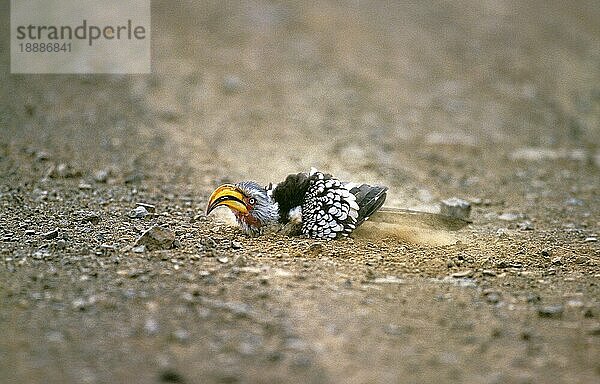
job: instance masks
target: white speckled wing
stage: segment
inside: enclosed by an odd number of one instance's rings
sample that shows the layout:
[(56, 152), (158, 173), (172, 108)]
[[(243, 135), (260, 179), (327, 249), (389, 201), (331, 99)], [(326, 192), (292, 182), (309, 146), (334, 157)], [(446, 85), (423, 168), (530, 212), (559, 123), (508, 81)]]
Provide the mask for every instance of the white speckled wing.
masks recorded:
[(348, 236), (356, 227), (359, 208), (355, 197), (343, 183), (332, 177), (319, 172), (312, 172), (310, 178), (310, 185), (307, 191), (302, 207), (302, 231), (303, 235), (313, 238), (332, 239), (342, 236)]

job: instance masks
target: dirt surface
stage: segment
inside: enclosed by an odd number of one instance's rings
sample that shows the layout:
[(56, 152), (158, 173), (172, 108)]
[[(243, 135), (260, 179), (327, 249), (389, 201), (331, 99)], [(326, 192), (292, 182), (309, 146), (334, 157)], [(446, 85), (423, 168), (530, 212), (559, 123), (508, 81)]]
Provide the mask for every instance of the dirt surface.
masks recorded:
[[(85, 76), (9, 75), (8, 70), (8, 1), (2, 1), (0, 101), (0, 382), (5, 383), (428, 383), (591, 383), (600, 381), (600, 44), (600, 8), (596, 1), (504, 1), (418, 2), (409, 6), (390, 2), (318, 2), (309, 4), (252, 2), (152, 2), (153, 75), (145, 76)], [(460, 231), (463, 242), (445, 246), (404, 243), (384, 239), (324, 241), (279, 237), (247, 238), (217, 215), (206, 218), (203, 212), (210, 192), (221, 182), (254, 179), (264, 184), (313, 166), (347, 180), (389, 185), (388, 205), (435, 212), (441, 200), (455, 196), (472, 202), (472, 224)], [(175, 233), (174, 249), (152, 250), (135, 247), (137, 237), (156, 224)], [(156, 208), (142, 219), (131, 212), (140, 201)]]

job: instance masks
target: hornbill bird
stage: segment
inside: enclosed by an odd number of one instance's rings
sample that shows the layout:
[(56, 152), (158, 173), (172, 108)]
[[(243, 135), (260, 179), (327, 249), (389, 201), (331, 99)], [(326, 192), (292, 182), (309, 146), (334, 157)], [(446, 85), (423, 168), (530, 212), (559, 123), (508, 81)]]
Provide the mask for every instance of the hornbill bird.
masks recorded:
[(453, 230), (464, 226), (465, 222), (445, 216), (401, 209), (382, 208), (386, 195), (387, 187), (383, 186), (343, 182), (328, 174), (313, 169), (308, 173), (291, 174), (281, 183), (264, 187), (253, 181), (245, 181), (234, 184), (225, 184), (218, 187), (210, 197), (206, 211), (207, 215), (220, 206), (226, 206), (231, 209), (243, 232), (251, 236), (256, 236), (270, 232), (276, 232), (292, 236), (301, 236), (318, 239), (334, 239), (350, 235), (367, 220), (372, 217), (379, 227), (390, 227), (390, 223), (397, 230), (399, 222), (409, 226), (409, 233), (397, 236), (409, 240), (415, 237), (411, 232), (415, 226), (424, 226), (435, 229), (440, 227)]

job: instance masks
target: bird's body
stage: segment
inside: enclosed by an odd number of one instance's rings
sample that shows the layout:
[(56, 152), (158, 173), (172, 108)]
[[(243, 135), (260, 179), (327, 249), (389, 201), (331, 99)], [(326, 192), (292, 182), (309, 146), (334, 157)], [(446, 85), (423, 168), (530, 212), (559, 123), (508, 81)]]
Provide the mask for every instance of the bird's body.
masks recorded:
[(301, 235), (306, 237), (322, 239), (333, 239), (349, 235), (383, 205), (386, 197), (387, 187), (342, 182), (327, 174), (313, 170), (309, 173), (290, 174), (283, 182), (263, 188), (254, 182), (245, 182), (221, 185), (212, 195), (207, 208), (207, 214), (219, 205), (226, 205), (232, 210), (242, 230), (248, 235), (255, 236), (268, 232), (278, 232), (289, 235)]

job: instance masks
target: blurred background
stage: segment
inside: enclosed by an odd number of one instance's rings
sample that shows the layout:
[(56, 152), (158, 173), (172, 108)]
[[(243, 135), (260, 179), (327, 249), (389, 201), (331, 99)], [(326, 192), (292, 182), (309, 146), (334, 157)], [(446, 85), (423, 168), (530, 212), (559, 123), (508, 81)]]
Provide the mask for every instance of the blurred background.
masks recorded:
[[(479, 184), (515, 175), (502, 170), (505, 161), (573, 160), (597, 166), (600, 130), (600, 72), (599, 7), (596, 1), (506, 1), (416, 2), (360, 1), (280, 2), (246, 1), (152, 2), (152, 76), (10, 76), (5, 69), (2, 74), (5, 94), (3, 125), (15, 126), (26, 113), (28, 103), (38, 110), (50, 109), (45, 126), (30, 125), (30, 135), (52, 138), (56, 122), (68, 120), (73, 127), (67, 143), (81, 135), (77, 146), (90, 146), (88, 135), (102, 133), (101, 141), (110, 142), (110, 130), (128, 129), (177, 144), (179, 149), (169, 155), (182, 158), (186, 152), (197, 169), (213, 168), (209, 178), (197, 180), (202, 184), (211, 181), (215, 175), (269, 182), (314, 166), (341, 177), (391, 184), (391, 202), (414, 205), (434, 197), (460, 192), (470, 196), (496, 191)], [(92, 124), (94, 133), (82, 132), (81, 125)], [(64, 116), (67, 103), (72, 117)]]

